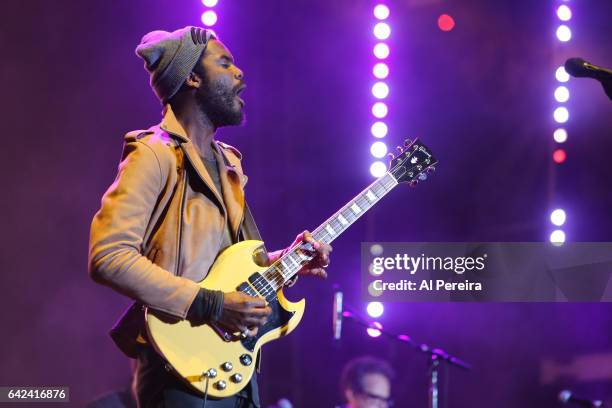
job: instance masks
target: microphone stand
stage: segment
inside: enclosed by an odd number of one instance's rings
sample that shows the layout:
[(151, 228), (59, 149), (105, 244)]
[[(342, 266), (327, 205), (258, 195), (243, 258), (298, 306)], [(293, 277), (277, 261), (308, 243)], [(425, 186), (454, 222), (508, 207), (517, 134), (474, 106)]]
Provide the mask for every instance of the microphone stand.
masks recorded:
[(452, 366), (458, 367), (464, 370), (469, 370), (473, 367), (468, 363), (450, 354), (439, 348), (434, 348), (424, 343), (419, 344), (413, 340), (410, 336), (403, 334), (396, 334), (386, 330), (348, 307), (345, 307), (341, 317), (348, 319), (361, 326), (377, 330), (383, 335), (394, 340), (405, 344), (416, 350), (429, 355), (428, 378), (429, 376), (429, 408), (440, 408), (439, 391), (439, 386), (440, 382), (439, 375), (439, 371), (442, 363), (446, 363)]

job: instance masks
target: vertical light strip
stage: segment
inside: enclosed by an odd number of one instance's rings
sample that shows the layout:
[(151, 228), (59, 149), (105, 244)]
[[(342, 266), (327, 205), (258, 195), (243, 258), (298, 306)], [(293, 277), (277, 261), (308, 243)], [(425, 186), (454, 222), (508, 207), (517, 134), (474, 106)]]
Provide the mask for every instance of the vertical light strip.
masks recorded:
[(372, 31), (374, 36), (375, 41), (373, 49), (374, 60), (374, 64), (372, 68), (373, 84), (371, 90), (373, 98), (371, 109), (373, 120), (370, 130), (371, 134), (376, 140), (371, 144), (370, 151), (372, 155), (376, 160), (370, 165), (370, 173), (375, 177), (380, 177), (386, 173), (387, 167), (385, 163), (380, 160), (386, 156), (388, 149), (383, 140), (386, 136), (389, 130), (388, 125), (386, 120), (389, 112), (386, 100), (390, 91), (388, 83), (386, 82), (389, 76), (389, 67), (387, 62), (390, 52), (389, 46), (386, 41), (391, 36), (391, 28), (388, 22), (390, 11), (387, 5), (377, 1), (373, 9), (374, 23)]
[[(372, 69), (372, 76), (373, 84), (371, 90), (373, 98), (371, 107), (372, 121), (370, 131), (375, 140), (371, 144), (370, 151), (375, 161), (371, 163), (370, 172), (376, 178), (383, 176), (387, 170), (387, 165), (381, 160), (387, 155), (388, 149), (384, 140), (389, 130), (387, 119), (389, 111), (386, 101), (390, 91), (387, 81), (390, 72), (387, 60), (390, 54), (390, 49), (387, 42), (391, 34), (391, 28), (388, 21), (390, 14), (389, 6), (377, 0), (373, 8), (374, 24), (373, 28), (374, 42), (373, 50), (374, 62)], [(375, 319), (382, 317), (384, 310), (384, 305), (380, 302), (370, 302), (366, 308), (368, 315)], [(372, 337), (380, 337), (382, 326), (377, 320), (367, 331), (368, 335)]]
[[(553, 118), (557, 125), (553, 133), (554, 147), (552, 158), (556, 166), (561, 165), (565, 162), (567, 155), (566, 151), (563, 146), (569, 136), (564, 124), (569, 120), (569, 112), (567, 104), (570, 98), (570, 91), (567, 85), (570, 77), (562, 65), (555, 69), (555, 76), (556, 82), (553, 96), (556, 102), (556, 106), (553, 112)], [(572, 33), (569, 23), (572, 17), (572, 13), (567, 0), (556, 0), (556, 17), (557, 25), (555, 34), (561, 46), (568, 43), (571, 39)], [(549, 237), (550, 242), (557, 243), (563, 243), (566, 239), (565, 231), (561, 227), (565, 224), (566, 218), (566, 212), (561, 208), (555, 208), (550, 215), (550, 219), (553, 229)]]

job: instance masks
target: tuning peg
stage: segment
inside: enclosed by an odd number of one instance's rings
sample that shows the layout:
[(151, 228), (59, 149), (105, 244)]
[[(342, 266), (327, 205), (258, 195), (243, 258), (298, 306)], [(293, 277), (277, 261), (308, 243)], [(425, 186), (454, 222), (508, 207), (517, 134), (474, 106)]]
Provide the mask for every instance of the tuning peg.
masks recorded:
[(412, 140), (410, 139), (406, 139), (404, 140), (404, 144), (407, 148), (412, 142)]
[(423, 181), (427, 180), (427, 175), (426, 173), (422, 173), (418, 175), (418, 179), (419, 181)]
[(403, 147), (399, 146), (397, 146), (396, 149), (398, 150), (399, 154), (402, 154), (404, 150)]
[(426, 173), (428, 174), (432, 174), (436, 170), (435, 166), (431, 166), (427, 168)]
[(395, 159), (395, 155), (392, 153), (388, 153), (387, 156), (390, 159), (388, 160), (393, 160)]
[(417, 183), (418, 185), (418, 180), (415, 179), (411, 181), (407, 184), (411, 187), (416, 187)]

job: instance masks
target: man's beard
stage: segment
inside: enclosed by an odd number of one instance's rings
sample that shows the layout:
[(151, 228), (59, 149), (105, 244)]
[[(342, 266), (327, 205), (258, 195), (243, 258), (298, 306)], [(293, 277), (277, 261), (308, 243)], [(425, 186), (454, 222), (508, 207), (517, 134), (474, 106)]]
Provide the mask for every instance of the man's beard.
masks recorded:
[(216, 128), (224, 126), (239, 125), (243, 123), (244, 117), (241, 107), (236, 108), (235, 98), (236, 94), (235, 90), (226, 88), (221, 82), (217, 82), (213, 83), (206, 77), (202, 86), (196, 90), (196, 100), (200, 109), (209, 119)]

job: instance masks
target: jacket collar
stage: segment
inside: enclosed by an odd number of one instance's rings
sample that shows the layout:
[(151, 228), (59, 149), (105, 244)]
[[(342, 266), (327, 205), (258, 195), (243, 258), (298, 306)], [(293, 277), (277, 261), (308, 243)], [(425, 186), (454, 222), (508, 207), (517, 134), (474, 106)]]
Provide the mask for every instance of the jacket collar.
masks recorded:
[(180, 141), (180, 146), (199, 177), (214, 195), (217, 201), (227, 216), (234, 239), (236, 239), (238, 231), (244, 212), (244, 197), (243, 184), (246, 177), (237, 166), (233, 165), (217, 142), (213, 140), (213, 151), (217, 159), (219, 165), (220, 181), (223, 191), (219, 193), (211, 177), (203, 163), (198, 151), (179, 122), (170, 105), (166, 104), (164, 108), (164, 115), (159, 127), (163, 130)]
[(160, 124), (160, 128), (178, 139), (182, 142), (187, 142), (190, 140), (188, 137), (186, 132), (182, 126), (178, 121), (174, 113), (170, 104), (165, 104), (163, 112), (163, 118)]

